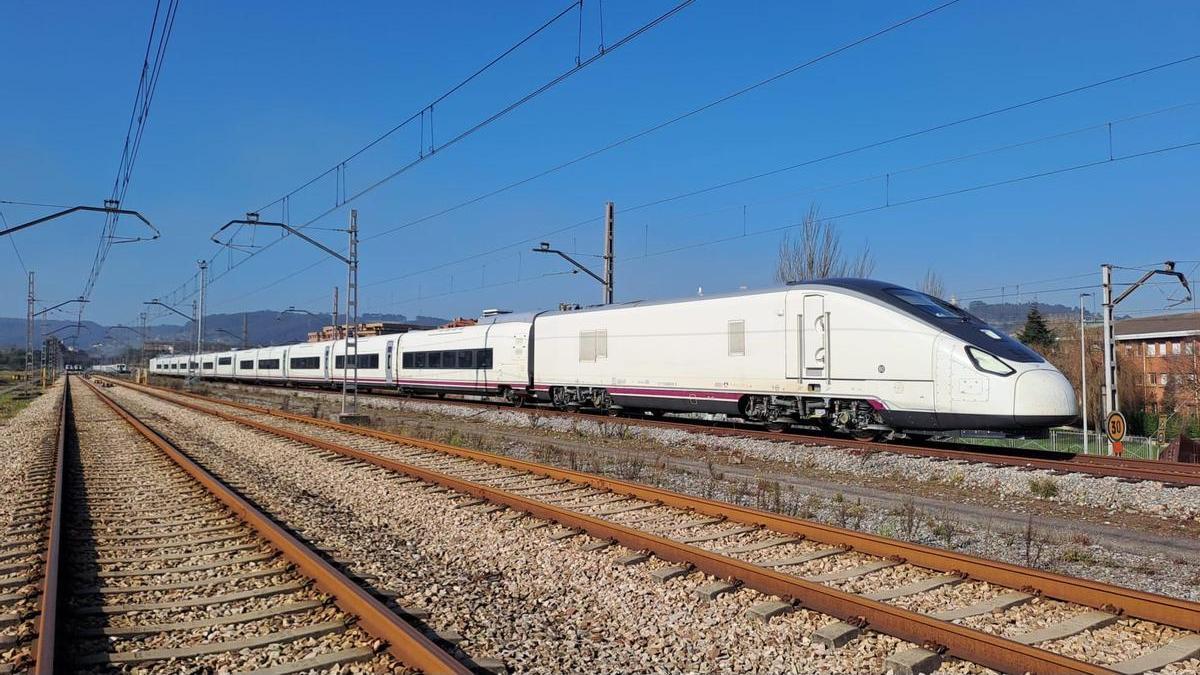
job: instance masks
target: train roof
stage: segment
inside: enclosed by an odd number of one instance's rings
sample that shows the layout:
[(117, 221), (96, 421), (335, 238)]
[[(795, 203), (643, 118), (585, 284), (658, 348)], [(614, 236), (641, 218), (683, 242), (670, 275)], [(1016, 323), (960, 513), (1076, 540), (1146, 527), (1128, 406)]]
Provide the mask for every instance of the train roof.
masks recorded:
[(796, 289), (807, 288), (829, 287), (856, 292), (890, 303), (890, 299), (885, 293), (886, 289), (907, 288), (902, 285), (879, 280), (859, 278), (830, 278), (818, 280), (799, 282), (791, 282), (783, 286), (774, 286), (756, 289), (744, 289), (730, 292), (654, 300), (637, 300), (615, 303), (611, 305), (591, 305), (575, 310), (556, 310), (541, 312), (540, 316), (570, 314), (585, 312), (611, 310), (626, 307), (645, 307), (726, 298), (751, 296), (778, 293)]

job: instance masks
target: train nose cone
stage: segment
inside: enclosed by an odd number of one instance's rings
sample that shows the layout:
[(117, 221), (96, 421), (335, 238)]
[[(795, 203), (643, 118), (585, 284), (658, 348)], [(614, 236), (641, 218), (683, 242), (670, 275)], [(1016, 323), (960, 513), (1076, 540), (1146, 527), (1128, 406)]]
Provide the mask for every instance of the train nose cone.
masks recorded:
[(1074, 421), (1078, 415), (1078, 408), (1074, 390), (1069, 381), (1057, 369), (1041, 369), (1023, 372), (1019, 375), (1015, 386), (1014, 417), (1020, 426), (1047, 427), (1069, 424)]

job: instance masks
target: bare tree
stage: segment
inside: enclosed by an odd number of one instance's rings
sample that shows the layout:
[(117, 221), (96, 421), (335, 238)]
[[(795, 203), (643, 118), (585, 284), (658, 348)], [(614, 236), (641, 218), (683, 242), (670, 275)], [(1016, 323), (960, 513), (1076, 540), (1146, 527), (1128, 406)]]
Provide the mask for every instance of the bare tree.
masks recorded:
[(926, 294), (941, 299), (945, 299), (945, 286), (943, 281), (940, 277), (932, 268), (928, 268), (920, 284), (920, 290)]
[(778, 283), (787, 283), (835, 277), (847, 277), (864, 278), (870, 276), (876, 266), (868, 244), (854, 257), (848, 257), (841, 247), (841, 235), (834, 221), (820, 218), (819, 207), (812, 205), (799, 228), (799, 235), (794, 240), (790, 233), (785, 234), (779, 246), (775, 278)]

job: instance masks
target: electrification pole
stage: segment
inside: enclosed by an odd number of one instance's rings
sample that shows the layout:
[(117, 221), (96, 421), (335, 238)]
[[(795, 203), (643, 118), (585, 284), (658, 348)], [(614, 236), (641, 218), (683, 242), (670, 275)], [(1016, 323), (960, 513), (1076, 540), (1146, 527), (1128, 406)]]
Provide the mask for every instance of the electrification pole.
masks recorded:
[[(346, 325), (343, 360), (342, 416), (357, 415), (358, 354), (357, 339), (358, 293), (357, 277), (358, 265), (357, 210), (353, 208), (350, 212), (348, 262), (348, 271)], [(353, 396), (348, 406), (347, 401), (349, 390), (348, 372), (353, 368)]]
[(1085, 321), (1084, 298), (1091, 297), (1091, 293), (1081, 293), (1079, 297), (1080, 305), (1080, 333), (1081, 355), (1081, 398), (1083, 441), (1083, 454), (1088, 455), (1088, 416), (1087, 403), (1088, 405), (1086, 372), (1087, 362), (1087, 348), (1085, 334)]
[(614, 246), (615, 205), (611, 201), (606, 203), (605, 212), (605, 220), (606, 224), (605, 237), (604, 270), (604, 304), (613, 304)]
[[(261, 221), (259, 214), (252, 212), (246, 214), (246, 218), (231, 220), (220, 228), (210, 237), (214, 242), (226, 246), (232, 246), (231, 242), (223, 242), (218, 238), (225, 230), (235, 225), (267, 226), (278, 227), (319, 248), (327, 254), (347, 264), (348, 272), (346, 331), (343, 353), (342, 411), (340, 418), (344, 421), (354, 421), (349, 418), (356, 418), (358, 377), (357, 368), (357, 331), (351, 327), (357, 324), (358, 314), (358, 269), (359, 265), (358, 248), (357, 210), (351, 210), (349, 227), (347, 231), (349, 235), (349, 249), (346, 256), (285, 223)], [(349, 369), (353, 368), (353, 400), (350, 396), (351, 388)]]
[(203, 352), (202, 340), (203, 338), (203, 324), (206, 287), (208, 263), (204, 260), (198, 261), (200, 273), (199, 300), (197, 315), (196, 332), (196, 351), (198, 364), (198, 368), (203, 365), (199, 363), (200, 356)]
[(598, 282), (603, 286), (603, 304), (612, 304), (614, 300), (613, 283), (614, 252), (613, 250), (614, 240), (615, 208), (613, 202), (607, 202), (605, 212), (605, 252), (602, 257), (604, 261), (603, 277), (599, 275), (567, 254), (559, 250), (552, 248), (549, 242), (541, 242), (537, 248), (531, 250), (537, 253), (551, 253), (557, 255)]
[(333, 298), (332, 307), (332, 321), (331, 325), (335, 333), (334, 338), (337, 338), (336, 332), (337, 332), (339, 324), (339, 288), (334, 285), (332, 297)]
[(25, 369), (25, 379), (27, 382), (32, 381), (32, 375), (34, 367), (33, 357), (35, 313), (35, 273), (31, 270), (28, 275), (26, 342)]
[[(1106, 417), (1119, 409), (1119, 403), (1117, 387), (1117, 366), (1115, 346), (1115, 330), (1114, 307), (1156, 274), (1177, 277), (1188, 296), (1174, 305), (1190, 302), (1192, 296), (1188, 281), (1182, 273), (1175, 270), (1175, 262), (1165, 261), (1162, 269), (1149, 270), (1139, 279), (1114, 298), (1112, 292), (1112, 264), (1101, 264), (1104, 315), (1103, 320), (1103, 342), (1105, 375), (1104, 400)], [(1113, 444), (1108, 442), (1108, 453), (1113, 455)]]
[(140, 328), (140, 347), (139, 368), (141, 372), (142, 381), (148, 383), (148, 364), (146, 355), (147, 345), (146, 337), (147, 327), (147, 312), (143, 311), (139, 314)]

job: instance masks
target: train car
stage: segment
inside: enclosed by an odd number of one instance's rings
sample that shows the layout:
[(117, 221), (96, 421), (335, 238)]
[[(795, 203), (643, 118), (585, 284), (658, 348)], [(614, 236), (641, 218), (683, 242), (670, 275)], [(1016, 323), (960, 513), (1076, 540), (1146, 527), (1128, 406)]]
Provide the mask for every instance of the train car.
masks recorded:
[(336, 384), (340, 384), (345, 376), (352, 379), (356, 378), (360, 389), (370, 389), (391, 388), (395, 387), (395, 356), (399, 335), (393, 334), (357, 338), (357, 356), (351, 353), (351, 366), (357, 363), (357, 375), (354, 368), (344, 369), (346, 350), (345, 339), (328, 342), (333, 365), (329, 370), (329, 380)]
[(238, 380), (254, 380), (256, 375), (256, 361), (257, 349), (241, 349), (233, 352), (233, 379)]
[(272, 346), (255, 349), (255, 374), (254, 379), (260, 381), (268, 381), (285, 382), (287, 377), (287, 354), (290, 346)]
[(898, 431), (935, 433), (951, 430), (994, 430), (1019, 433), (1071, 422), (1077, 413), (1073, 389), (1065, 377), (1036, 353), (964, 311), (924, 294), (884, 282), (860, 279), (834, 279), (779, 288), (667, 302), (644, 302), (538, 315), (533, 324), (533, 388), (538, 398), (560, 407), (725, 413), (779, 428), (798, 421), (866, 437)]
[(485, 318), (475, 325), (404, 333), (400, 338), (400, 355), (396, 384), (403, 391), (413, 393), (451, 393), (500, 396), (514, 403), (521, 403), (527, 398), (530, 379), (528, 347), (533, 315), (501, 314)]
[(211, 375), (217, 379), (233, 379), (235, 372), (234, 356), (235, 352), (231, 351), (220, 352), (215, 354), (215, 369)]
[(288, 373), (287, 377), (289, 384), (319, 385), (328, 383), (330, 378), (330, 368), (332, 364), (331, 353), (334, 343), (328, 342), (302, 343), (290, 346), (288, 352)]

